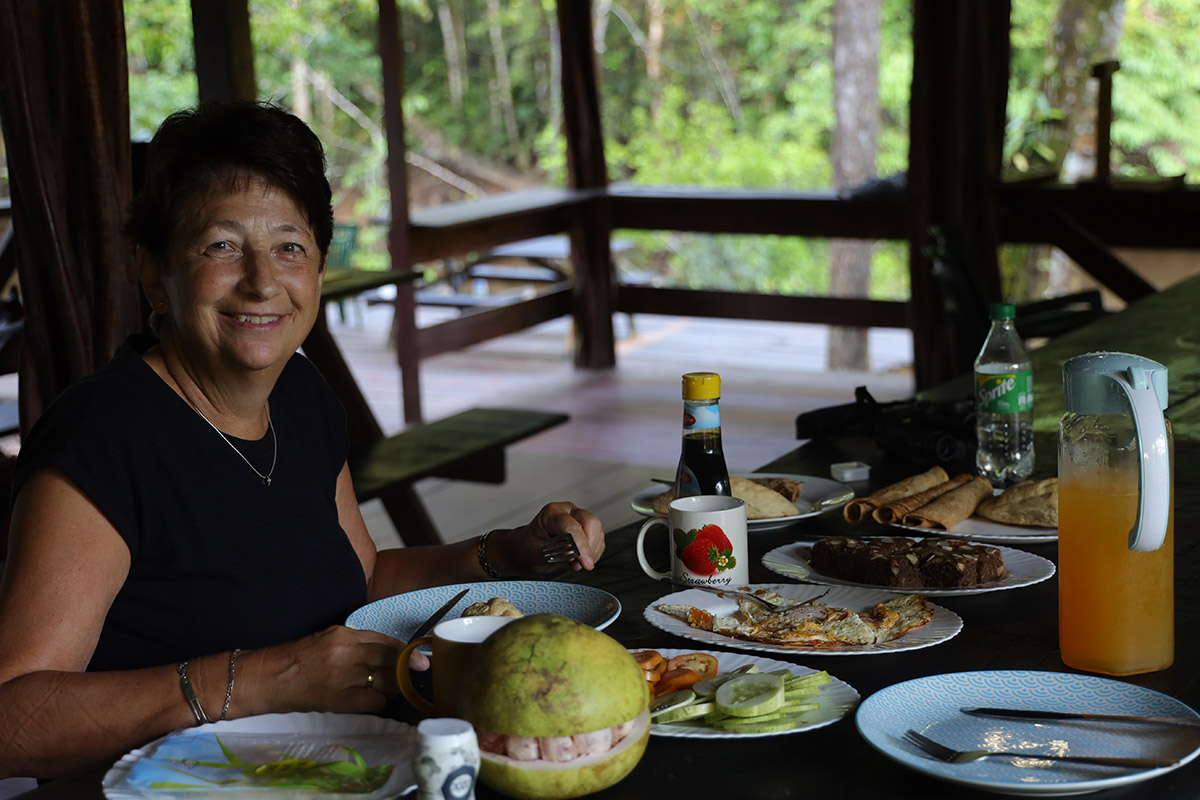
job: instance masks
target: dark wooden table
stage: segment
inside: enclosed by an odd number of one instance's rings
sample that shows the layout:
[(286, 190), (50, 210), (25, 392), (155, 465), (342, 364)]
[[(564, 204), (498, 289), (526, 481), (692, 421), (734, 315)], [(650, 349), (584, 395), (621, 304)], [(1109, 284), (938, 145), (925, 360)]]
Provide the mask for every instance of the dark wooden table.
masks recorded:
[[(1171, 415), (1176, 436), (1176, 660), (1172, 669), (1122, 680), (1171, 695), (1200, 710), (1200, 638), (1194, 635), (1200, 613), (1200, 563), (1196, 532), (1200, 517), (1200, 327), (1194, 322), (1200, 306), (1200, 276), (1144, 300), (1126, 310), (1066, 334), (1035, 353), (1037, 473), (1054, 474), (1056, 427), (1061, 411), (1061, 362), (1071, 355), (1101, 349), (1121, 349), (1158, 360), (1170, 367)], [(766, 738), (709, 741), (652, 738), (642, 762), (626, 780), (595, 796), (599, 800), (642, 800), (649, 797), (780, 798), (971, 798), (991, 795), (934, 779), (897, 764), (877, 752), (858, 734), (852, 714), (832, 725), (811, 732)], [(1052, 579), (1030, 587), (975, 595), (940, 597), (937, 602), (962, 616), (965, 628), (949, 642), (921, 650), (885, 655), (824, 657), (769, 656), (828, 671), (855, 687), (864, 698), (892, 684), (927, 675), (970, 670), (1030, 669), (1068, 672), (1058, 653), (1057, 582)], [(710, 648), (660, 632), (643, 620), (643, 608), (666, 592), (641, 572), (634, 551), (636, 524), (610, 532), (608, 550), (595, 571), (569, 578), (613, 592), (623, 602), (622, 614), (606, 631), (630, 648)], [(762, 469), (827, 477), (830, 463), (860, 459), (873, 465), (870, 484), (855, 484), (860, 495), (914, 469), (912, 465), (884, 456), (869, 440), (845, 438), (834, 441), (810, 441)], [(766, 550), (802, 538), (849, 532), (866, 534), (873, 522), (850, 527), (836, 514), (827, 514), (789, 529), (751, 534), (751, 581), (780, 583), (781, 579), (757, 563)], [(1192, 763), (1151, 781), (1094, 795), (1106, 798), (1200, 798), (1200, 765)], [(77, 778), (53, 781), (24, 796), (28, 800), (81, 800), (100, 797), (101, 770)], [(1056, 561), (1055, 544), (1026, 546), (1027, 550)], [(482, 786), (476, 793), (482, 800), (497, 796)]]

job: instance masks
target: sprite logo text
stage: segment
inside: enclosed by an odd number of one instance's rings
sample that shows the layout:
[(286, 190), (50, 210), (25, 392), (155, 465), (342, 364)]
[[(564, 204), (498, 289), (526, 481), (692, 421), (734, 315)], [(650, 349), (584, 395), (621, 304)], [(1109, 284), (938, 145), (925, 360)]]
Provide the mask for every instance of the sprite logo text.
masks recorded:
[(1009, 414), (1031, 411), (1033, 407), (1033, 377), (1031, 369), (1004, 374), (976, 374), (976, 407), (978, 413)]

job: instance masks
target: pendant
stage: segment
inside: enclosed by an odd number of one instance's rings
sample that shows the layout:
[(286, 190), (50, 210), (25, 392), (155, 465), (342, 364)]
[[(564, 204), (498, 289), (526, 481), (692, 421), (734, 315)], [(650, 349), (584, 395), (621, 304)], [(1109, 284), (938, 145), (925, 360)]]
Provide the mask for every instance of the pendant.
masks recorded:
[(270, 486), (272, 481), (270, 476), (264, 476), (263, 478), (263, 482), (265, 487), (269, 487)]

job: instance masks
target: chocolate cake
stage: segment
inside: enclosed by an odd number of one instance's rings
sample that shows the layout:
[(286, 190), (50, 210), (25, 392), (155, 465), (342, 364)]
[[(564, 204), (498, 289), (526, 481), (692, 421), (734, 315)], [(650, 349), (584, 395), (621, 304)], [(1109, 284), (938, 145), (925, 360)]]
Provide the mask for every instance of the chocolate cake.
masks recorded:
[(861, 539), (846, 537), (830, 537), (813, 543), (810, 553), (810, 565), (816, 572), (844, 580), (903, 589), (969, 587), (1002, 579), (1005, 574), (1002, 554), (997, 548), (953, 539), (929, 538), (919, 541), (905, 537), (884, 537)]

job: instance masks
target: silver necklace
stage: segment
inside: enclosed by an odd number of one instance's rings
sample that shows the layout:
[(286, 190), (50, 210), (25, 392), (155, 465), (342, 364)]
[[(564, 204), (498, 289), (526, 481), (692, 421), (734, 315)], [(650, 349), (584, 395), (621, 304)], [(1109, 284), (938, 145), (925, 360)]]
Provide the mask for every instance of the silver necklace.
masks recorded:
[(268, 407), (267, 411), (268, 417), (268, 425), (273, 441), (273, 457), (271, 466), (266, 474), (259, 472), (249, 459), (245, 456), (221, 430), (216, 426), (193, 404), (193, 410), (218, 433), (221, 437), (242, 459), (263, 482), (264, 486), (269, 487), (272, 481), (271, 477), (276, 466), (278, 443)]

